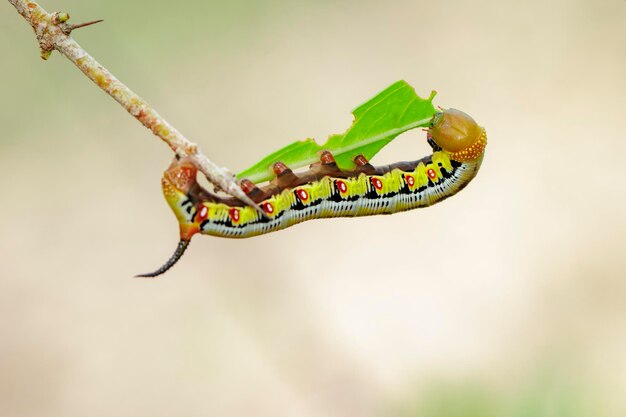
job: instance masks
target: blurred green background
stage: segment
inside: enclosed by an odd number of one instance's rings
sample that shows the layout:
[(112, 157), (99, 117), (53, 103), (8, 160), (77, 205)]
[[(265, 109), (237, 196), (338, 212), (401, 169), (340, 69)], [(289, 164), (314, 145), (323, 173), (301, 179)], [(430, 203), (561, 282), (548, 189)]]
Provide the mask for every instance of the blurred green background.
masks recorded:
[[(41, 61), (32, 30), (6, 1), (0, 5), (0, 122), (0, 190), (0, 408), (5, 416), (397, 416), (401, 417), (510, 416), (614, 416), (626, 414), (626, 221), (624, 111), (626, 104), (626, 1), (475, 1), (469, 2), (367, 1), (69, 1), (43, 0), (44, 8), (69, 12), (75, 23), (100, 18), (106, 22), (74, 33), (78, 42), (220, 164), (236, 172), (292, 140), (344, 131), (351, 122), (350, 110), (396, 80), (405, 78), (422, 95), (438, 90), (436, 104), (465, 110), (487, 129), (490, 140), (483, 169), (466, 191), (430, 209), (388, 216), (308, 222), (285, 231), (242, 241), (197, 236), (183, 260), (168, 274), (154, 281), (130, 279), (135, 274), (155, 269), (171, 254), (177, 241), (177, 224), (160, 194), (160, 177), (172, 153), (60, 55)], [(374, 159), (378, 164), (420, 157), (428, 151), (422, 132), (408, 132)]]

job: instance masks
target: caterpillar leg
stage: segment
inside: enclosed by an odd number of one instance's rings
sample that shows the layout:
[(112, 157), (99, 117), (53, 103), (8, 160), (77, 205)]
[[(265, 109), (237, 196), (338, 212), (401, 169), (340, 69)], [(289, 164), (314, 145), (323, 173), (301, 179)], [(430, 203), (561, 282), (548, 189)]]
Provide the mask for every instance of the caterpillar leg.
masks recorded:
[(137, 275), (134, 277), (139, 278), (153, 278), (158, 276), (164, 273), (174, 266), (182, 256), (186, 250), (189, 245), (190, 240), (181, 239), (178, 244), (176, 250), (170, 259), (162, 266), (154, 272)]
[(433, 151), (434, 152), (438, 152), (442, 150), (442, 149), (434, 140), (430, 134), (427, 134), (427, 141), (428, 143), (431, 147)]
[(356, 166), (356, 171), (361, 173), (365, 173), (367, 175), (371, 175), (375, 173), (376, 171), (375, 167), (371, 165), (367, 159), (361, 153), (354, 158), (354, 162)]

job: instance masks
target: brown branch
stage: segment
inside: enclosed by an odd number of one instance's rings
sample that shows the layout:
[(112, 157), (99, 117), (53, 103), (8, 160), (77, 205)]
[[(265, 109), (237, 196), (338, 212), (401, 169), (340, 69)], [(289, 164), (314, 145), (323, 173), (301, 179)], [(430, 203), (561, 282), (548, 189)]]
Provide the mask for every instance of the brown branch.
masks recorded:
[(75, 25), (68, 24), (69, 17), (68, 13), (48, 13), (34, 1), (16, 0), (8, 0), (33, 28), (40, 46), (42, 59), (47, 59), (54, 49), (73, 62), (86, 76), (124, 107), (129, 113), (161, 139), (173, 150), (177, 157), (190, 157), (200, 172), (204, 174), (210, 182), (225, 192), (247, 204), (256, 207), (259, 212), (264, 213), (241, 189), (231, 174), (219, 167), (205, 156), (201, 152), (196, 144), (190, 141), (160, 115), (144, 100), (132, 91), (92, 57), (69, 35), (75, 29), (100, 22), (96, 21)]

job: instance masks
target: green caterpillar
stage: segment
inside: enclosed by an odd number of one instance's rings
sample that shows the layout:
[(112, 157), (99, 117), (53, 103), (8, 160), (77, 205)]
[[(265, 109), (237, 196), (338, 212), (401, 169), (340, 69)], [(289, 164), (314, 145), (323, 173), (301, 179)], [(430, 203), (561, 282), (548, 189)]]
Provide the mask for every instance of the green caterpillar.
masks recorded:
[(403, 162), (374, 168), (361, 154), (354, 158), (355, 168), (350, 171), (340, 170), (329, 151), (321, 152), (319, 162), (312, 165), (308, 171), (296, 174), (278, 160), (273, 166), (275, 177), (267, 186), (259, 187), (245, 179), (239, 183), (248, 196), (264, 210), (266, 217), (253, 208), (233, 198), (222, 198), (205, 190), (197, 181), (197, 169), (186, 159), (176, 160), (165, 173), (162, 182), (165, 198), (177, 217), (180, 227), (180, 242), (174, 254), (159, 270), (138, 277), (155, 277), (167, 271), (179, 260), (188, 246), (193, 235), (199, 233), (232, 238), (245, 238), (280, 230), (309, 219), (336, 217), (351, 217), (394, 213), (429, 206), (455, 194), (466, 186), (475, 176), (482, 162), (487, 141), (485, 130), (468, 115), (456, 109), (446, 109), (434, 115), (427, 133), (427, 139), (433, 150), (432, 154), (417, 161)]

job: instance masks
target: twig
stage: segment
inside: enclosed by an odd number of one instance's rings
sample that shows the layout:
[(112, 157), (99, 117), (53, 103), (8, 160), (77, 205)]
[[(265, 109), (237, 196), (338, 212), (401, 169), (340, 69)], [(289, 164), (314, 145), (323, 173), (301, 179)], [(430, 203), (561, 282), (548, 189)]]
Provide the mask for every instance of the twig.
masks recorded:
[(100, 22), (101, 20), (75, 25), (67, 23), (70, 16), (66, 13), (48, 13), (34, 1), (16, 0), (8, 0), (33, 28), (40, 46), (42, 59), (47, 59), (55, 49), (71, 61), (90, 79), (125, 108), (128, 112), (170, 146), (177, 157), (190, 157), (199, 171), (203, 173), (211, 183), (228, 194), (256, 208), (261, 213), (265, 214), (240, 188), (233, 176), (218, 166), (201, 153), (198, 146), (184, 137), (181, 133), (162, 117), (145, 101), (127, 87), (83, 49), (69, 35), (73, 30)]

